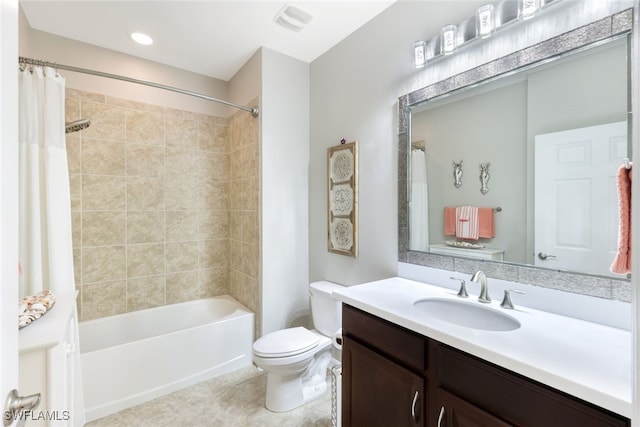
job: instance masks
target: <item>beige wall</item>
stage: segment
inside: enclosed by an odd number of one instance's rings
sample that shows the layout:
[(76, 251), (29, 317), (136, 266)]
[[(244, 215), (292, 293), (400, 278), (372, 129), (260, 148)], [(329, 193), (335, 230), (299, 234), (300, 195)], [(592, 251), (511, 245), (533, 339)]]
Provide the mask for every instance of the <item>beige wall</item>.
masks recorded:
[[(80, 291), (79, 310), (81, 319), (88, 319), (204, 297), (230, 293), (230, 275), (231, 257), (229, 208), (232, 199), (229, 192), (231, 160), (227, 135), (228, 119), (174, 109), (92, 93), (68, 89), (66, 103), (67, 122), (82, 117), (92, 120), (89, 128), (67, 136), (67, 143), (71, 184), (76, 284)], [(234, 175), (256, 175), (243, 170), (244, 165), (256, 165), (256, 158), (234, 157)], [(242, 126), (249, 125), (249, 135), (256, 134), (248, 113), (238, 113), (235, 134), (242, 134)], [(256, 271), (257, 257), (252, 256), (241, 264), (247, 272)], [(257, 146), (257, 139), (244, 139), (245, 146)], [(259, 235), (252, 231), (250, 238), (257, 241)]]

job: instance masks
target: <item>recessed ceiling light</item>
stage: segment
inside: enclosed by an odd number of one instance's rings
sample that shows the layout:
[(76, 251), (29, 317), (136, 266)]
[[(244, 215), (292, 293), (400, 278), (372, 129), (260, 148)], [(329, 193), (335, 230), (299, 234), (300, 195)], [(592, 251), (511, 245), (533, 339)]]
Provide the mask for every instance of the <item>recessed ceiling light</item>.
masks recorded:
[(153, 44), (153, 39), (149, 36), (143, 33), (139, 32), (132, 32), (130, 36), (135, 42), (140, 44), (143, 45), (149, 45)]

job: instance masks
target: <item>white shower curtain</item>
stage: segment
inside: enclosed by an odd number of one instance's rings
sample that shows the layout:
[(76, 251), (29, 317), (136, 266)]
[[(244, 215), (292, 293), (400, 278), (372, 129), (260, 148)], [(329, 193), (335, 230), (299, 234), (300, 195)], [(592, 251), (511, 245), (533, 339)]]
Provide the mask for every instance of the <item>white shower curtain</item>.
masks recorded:
[(413, 149), (411, 155), (411, 195), (410, 218), (410, 240), (409, 249), (419, 251), (428, 251), (429, 238), (428, 221), (428, 194), (426, 164), (426, 156), (424, 150)]
[[(70, 192), (65, 133), (65, 80), (52, 68), (28, 67), (19, 74), (19, 258), (23, 270), (19, 282), (19, 296), (32, 295), (49, 288), (54, 294), (75, 293), (71, 216)], [(70, 425), (80, 427), (86, 422), (82, 388), (80, 353), (77, 349), (73, 355), (74, 370), (73, 381), (74, 399)], [(73, 331), (75, 348), (80, 349), (76, 310)], [(65, 410), (70, 408), (51, 408), (57, 410)]]
[(19, 178), (19, 254), (23, 272), (20, 278), (20, 296), (33, 295), (44, 289), (49, 289), (55, 293), (75, 291), (71, 223), (70, 191), (65, 139), (65, 81), (53, 68), (27, 67), (19, 76)]

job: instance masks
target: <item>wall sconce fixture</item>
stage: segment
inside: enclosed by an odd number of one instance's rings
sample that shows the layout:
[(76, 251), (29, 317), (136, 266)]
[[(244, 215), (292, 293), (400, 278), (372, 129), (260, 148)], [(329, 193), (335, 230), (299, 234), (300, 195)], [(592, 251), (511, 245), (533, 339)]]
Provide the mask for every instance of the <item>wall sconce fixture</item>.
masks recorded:
[(439, 35), (428, 41), (417, 41), (413, 44), (415, 68), (422, 68), (429, 62), (453, 53), (476, 40), (488, 38), (496, 31), (519, 20), (525, 20), (533, 18), (550, 5), (560, 3), (561, 0), (502, 0), (494, 4), (485, 4), (477, 9), (475, 16), (457, 25), (448, 25), (442, 28)]
[(480, 38), (484, 38), (488, 37), (493, 33), (495, 29), (494, 6), (490, 4), (486, 4), (477, 9), (476, 14), (476, 36)]
[(441, 52), (445, 55), (451, 54), (455, 51), (456, 47), (456, 37), (457, 29), (456, 25), (448, 25), (443, 27), (441, 31)]
[(529, 19), (534, 17), (540, 7), (540, 3), (539, 0), (521, 0), (519, 3), (520, 8), (519, 9), (519, 19)]
[(426, 61), (426, 50), (427, 44), (423, 41), (416, 41), (413, 46), (414, 48), (414, 52), (415, 68), (421, 68), (425, 65)]

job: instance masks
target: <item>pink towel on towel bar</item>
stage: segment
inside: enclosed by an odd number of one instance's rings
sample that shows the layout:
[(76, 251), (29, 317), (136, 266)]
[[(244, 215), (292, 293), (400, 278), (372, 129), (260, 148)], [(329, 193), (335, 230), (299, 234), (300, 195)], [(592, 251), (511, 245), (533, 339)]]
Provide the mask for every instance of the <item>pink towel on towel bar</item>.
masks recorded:
[[(479, 238), (491, 238), (495, 237), (495, 231), (494, 210), (490, 207), (478, 207), (478, 219), (479, 223), (478, 234)], [(444, 234), (450, 236), (456, 236), (456, 207), (444, 207)]]
[(478, 208), (473, 206), (462, 206), (456, 208), (456, 238), (463, 239), (478, 240), (479, 236), (479, 231)]
[(610, 272), (618, 274), (626, 274), (631, 272), (631, 202), (632, 168), (627, 169), (626, 165), (622, 165), (618, 170), (617, 175), (617, 186), (619, 206), (619, 225), (617, 254), (610, 267)]

